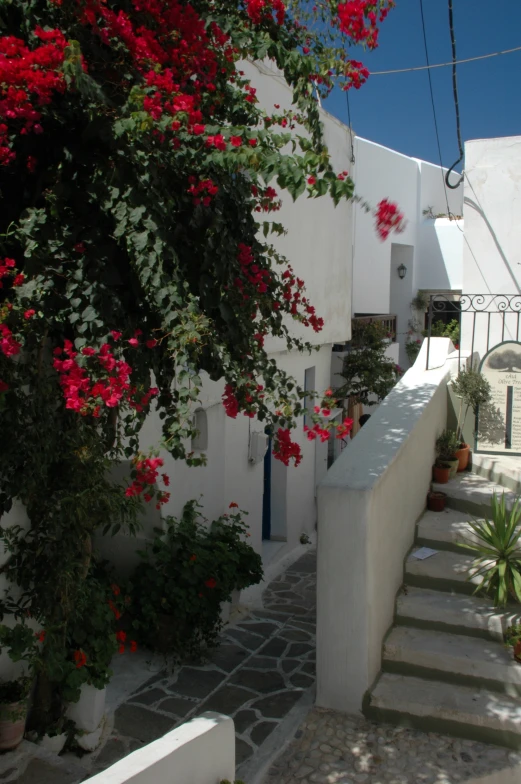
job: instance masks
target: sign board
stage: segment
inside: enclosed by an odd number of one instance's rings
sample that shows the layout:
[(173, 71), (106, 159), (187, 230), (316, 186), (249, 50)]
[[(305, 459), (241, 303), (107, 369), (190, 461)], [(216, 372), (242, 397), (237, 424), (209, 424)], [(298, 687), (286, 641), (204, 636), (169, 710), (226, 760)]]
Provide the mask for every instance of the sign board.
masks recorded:
[(490, 384), (492, 393), (490, 402), (484, 406), (480, 406), (476, 426), (476, 438), (475, 451), (483, 453), (503, 453), (511, 455), (521, 455), (521, 342), (505, 341), (489, 351), (481, 362), (480, 371)]

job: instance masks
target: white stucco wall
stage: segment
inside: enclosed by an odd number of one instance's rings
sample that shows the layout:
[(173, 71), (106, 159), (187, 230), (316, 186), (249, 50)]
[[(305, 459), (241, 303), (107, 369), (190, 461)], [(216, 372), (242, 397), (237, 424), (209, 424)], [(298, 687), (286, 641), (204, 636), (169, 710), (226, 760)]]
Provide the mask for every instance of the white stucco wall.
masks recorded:
[(217, 784), (224, 779), (235, 781), (235, 740), (234, 725), (231, 718), (215, 713), (207, 712), (173, 730), (157, 740), (135, 751), (102, 772), (88, 779), (89, 784), (178, 784)]
[[(468, 141), (465, 145), (465, 171), (464, 210), (465, 232), (463, 279), (463, 291), (469, 294), (516, 294), (520, 292), (521, 274), (521, 136)], [(517, 339), (517, 314), (505, 315), (505, 330), (503, 334), (503, 316), (494, 313), (491, 317), (490, 346), (504, 339)], [(482, 357), (486, 349), (487, 315), (476, 317), (475, 348)], [(472, 319), (470, 315), (463, 314), (462, 346), (470, 349), (472, 338)]]
[[(353, 208), (352, 203), (344, 202), (335, 207), (328, 195), (317, 199), (307, 197), (305, 192), (295, 203), (287, 193), (281, 192), (274, 180), (269, 184), (279, 191), (282, 201), (282, 210), (264, 217), (282, 223), (287, 230), (286, 236), (269, 238), (276, 250), (287, 257), (297, 274), (305, 281), (308, 295), (317, 312), (325, 321), (324, 329), (318, 334), (294, 321), (288, 322), (292, 333), (315, 345), (349, 340), (351, 313), (352, 243), (351, 229)], [(280, 105), (281, 110), (291, 108), (292, 91), (278, 73), (265, 62), (256, 65), (246, 62), (241, 65), (257, 92), (257, 97), (268, 112), (276, 112), (274, 104)], [(349, 128), (327, 113), (321, 110), (325, 141), (337, 172), (350, 169), (350, 153)], [(267, 339), (265, 344), (268, 352), (284, 350), (286, 346), (282, 340)], [(306, 135), (298, 125), (295, 133)]]
[[(417, 363), (404, 376), (332, 467), (318, 489), (317, 656), (317, 705), (345, 712), (360, 712), (364, 695), (380, 671), (382, 642), (393, 621), (396, 594), (403, 581), (403, 561), (414, 540), (415, 525), (425, 506), (435, 452), (435, 439), (447, 424), (447, 382), (450, 375), (449, 365), (426, 372), (424, 363)], [(440, 343), (446, 355), (452, 345), (447, 339), (435, 338), (432, 344)]]
[[(423, 215), (424, 210), (431, 208), (434, 215), (447, 212), (447, 200), (451, 215), (462, 216), (463, 187), (453, 190), (444, 187), (444, 170), (433, 164), (406, 156), (361, 138), (355, 139), (355, 159), (354, 173), (357, 194), (374, 206), (384, 197), (398, 204), (408, 223), (403, 234), (393, 234), (382, 242), (374, 231), (374, 215), (365, 213), (361, 208), (355, 208), (353, 220), (354, 251), (353, 258), (353, 312), (371, 314), (395, 313), (397, 317), (397, 338), (400, 345), (399, 364), (406, 366), (405, 342), (410, 320), (413, 315), (409, 304), (419, 288), (435, 291), (460, 291), (462, 286), (462, 222), (445, 218), (431, 219)], [(407, 267), (406, 277), (400, 280), (397, 270), (402, 263)], [(457, 181), (457, 177), (453, 175), (451, 182)]]

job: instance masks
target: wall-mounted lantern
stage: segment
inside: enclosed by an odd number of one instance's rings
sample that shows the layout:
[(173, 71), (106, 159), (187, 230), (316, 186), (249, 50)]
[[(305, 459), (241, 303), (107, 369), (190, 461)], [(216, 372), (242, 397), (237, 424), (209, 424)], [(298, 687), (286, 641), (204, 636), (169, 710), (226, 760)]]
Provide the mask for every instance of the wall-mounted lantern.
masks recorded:
[(400, 279), (404, 279), (406, 275), (407, 271), (407, 267), (402, 263), (403, 264), (399, 265), (397, 269), (398, 273)]

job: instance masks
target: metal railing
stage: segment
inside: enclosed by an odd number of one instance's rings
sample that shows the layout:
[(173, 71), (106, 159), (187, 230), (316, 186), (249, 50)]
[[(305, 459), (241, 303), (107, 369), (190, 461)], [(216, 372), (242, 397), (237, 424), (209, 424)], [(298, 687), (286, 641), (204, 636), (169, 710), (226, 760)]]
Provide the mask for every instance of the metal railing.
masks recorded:
[(474, 361), (475, 354), (481, 358), (493, 347), (507, 340), (519, 341), (521, 336), (521, 294), (463, 294), (456, 300), (450, 300), (444, 295), (436, 294), (430, 296), (428, 315), (426, 365), (426, 369), (429, 370), (430, 343), (433, 321), (442, 313), (451, 313), (460, 323), (460, 339), (458, 348), (459, 368), (461, 364), (461, 348), (463, 343), (470, 348), (471, 365)]
[(379, 315), (357, 316), (353, 317), (352, 322), (360, 324), (380, 323), (388, 333), (390, 333), (395, 337), (397, 330), (397, 318), (396, 314), (377, 314)]

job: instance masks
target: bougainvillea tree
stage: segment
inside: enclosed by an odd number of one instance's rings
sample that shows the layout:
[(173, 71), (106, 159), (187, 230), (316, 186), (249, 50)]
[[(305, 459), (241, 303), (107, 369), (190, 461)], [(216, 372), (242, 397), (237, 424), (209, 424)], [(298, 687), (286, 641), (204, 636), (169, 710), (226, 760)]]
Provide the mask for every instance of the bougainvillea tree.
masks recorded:
[[(92, 532), (104, 526), (134, 525), (140, 503), (161, 505), (169, 498), (159, 456), (138, 454), (138, 433), (152, 404), (157, 405), (164, 429), (164, 447), (175, 457), (196, 465), (198, 460), (184, 449), (192, 428), (190, 412), (199, 395), (201, 370), (226, 383), (223, 403), (229, 416), (256, 416), (274, 429), (274, 454), (286, 464), (300, 462), (300, 450), (290, 435), (303, 408), (302, 391), (263, 351), (265, 335), (283, 336), (290, 350), (307, 347), (290, 333), (291, 318), (319, 333), (323, 324), (296, 273), (269, 241), (270, 233), (283, 231), (274, 219), (283, 189), (293, 197), (330, 195), (335, 203), (353, 197), (354, 185), (347, 172), (334, 172), (323, 142), (316, 96), (339, 82), (345, 89), (359, 87), (368, 75), (362, 64), (347, 57), (348, 44), (376, 45), (378, 25), (393, 4), (392, 0), (329, 2), (303, 9), (275, 0), (43, 0), (0, 0), (0, 490), (0, 509), (5, 512), (17, 498), (26, 506), (31, 526), (27, 533), (15, 527), (3, 533), (12, 557), (4, 570), (21, 590), (20, 604), (46, 628), (36, 699), (37, 722), (41, 727), (59, 707), (59, 683), (68, 655), (64, 641), (78, 591), (90, 568)], [(262, 107), (240, 67), (241, 59), (272, 59), (293, 89), (294, 103), (290, 111)], [(386, 201), (374, 213), (380, 236), (400, 228), (401, 215)], [(133, 478), (126, 490), (110, 477), (110, 466), (125, 457), (133, 461)], [(329, 406), (326, 394), (307, 437), (328, 437), (320, 413)], [(325, 20), (342, 44), (333, 45), (324, 31)]]

